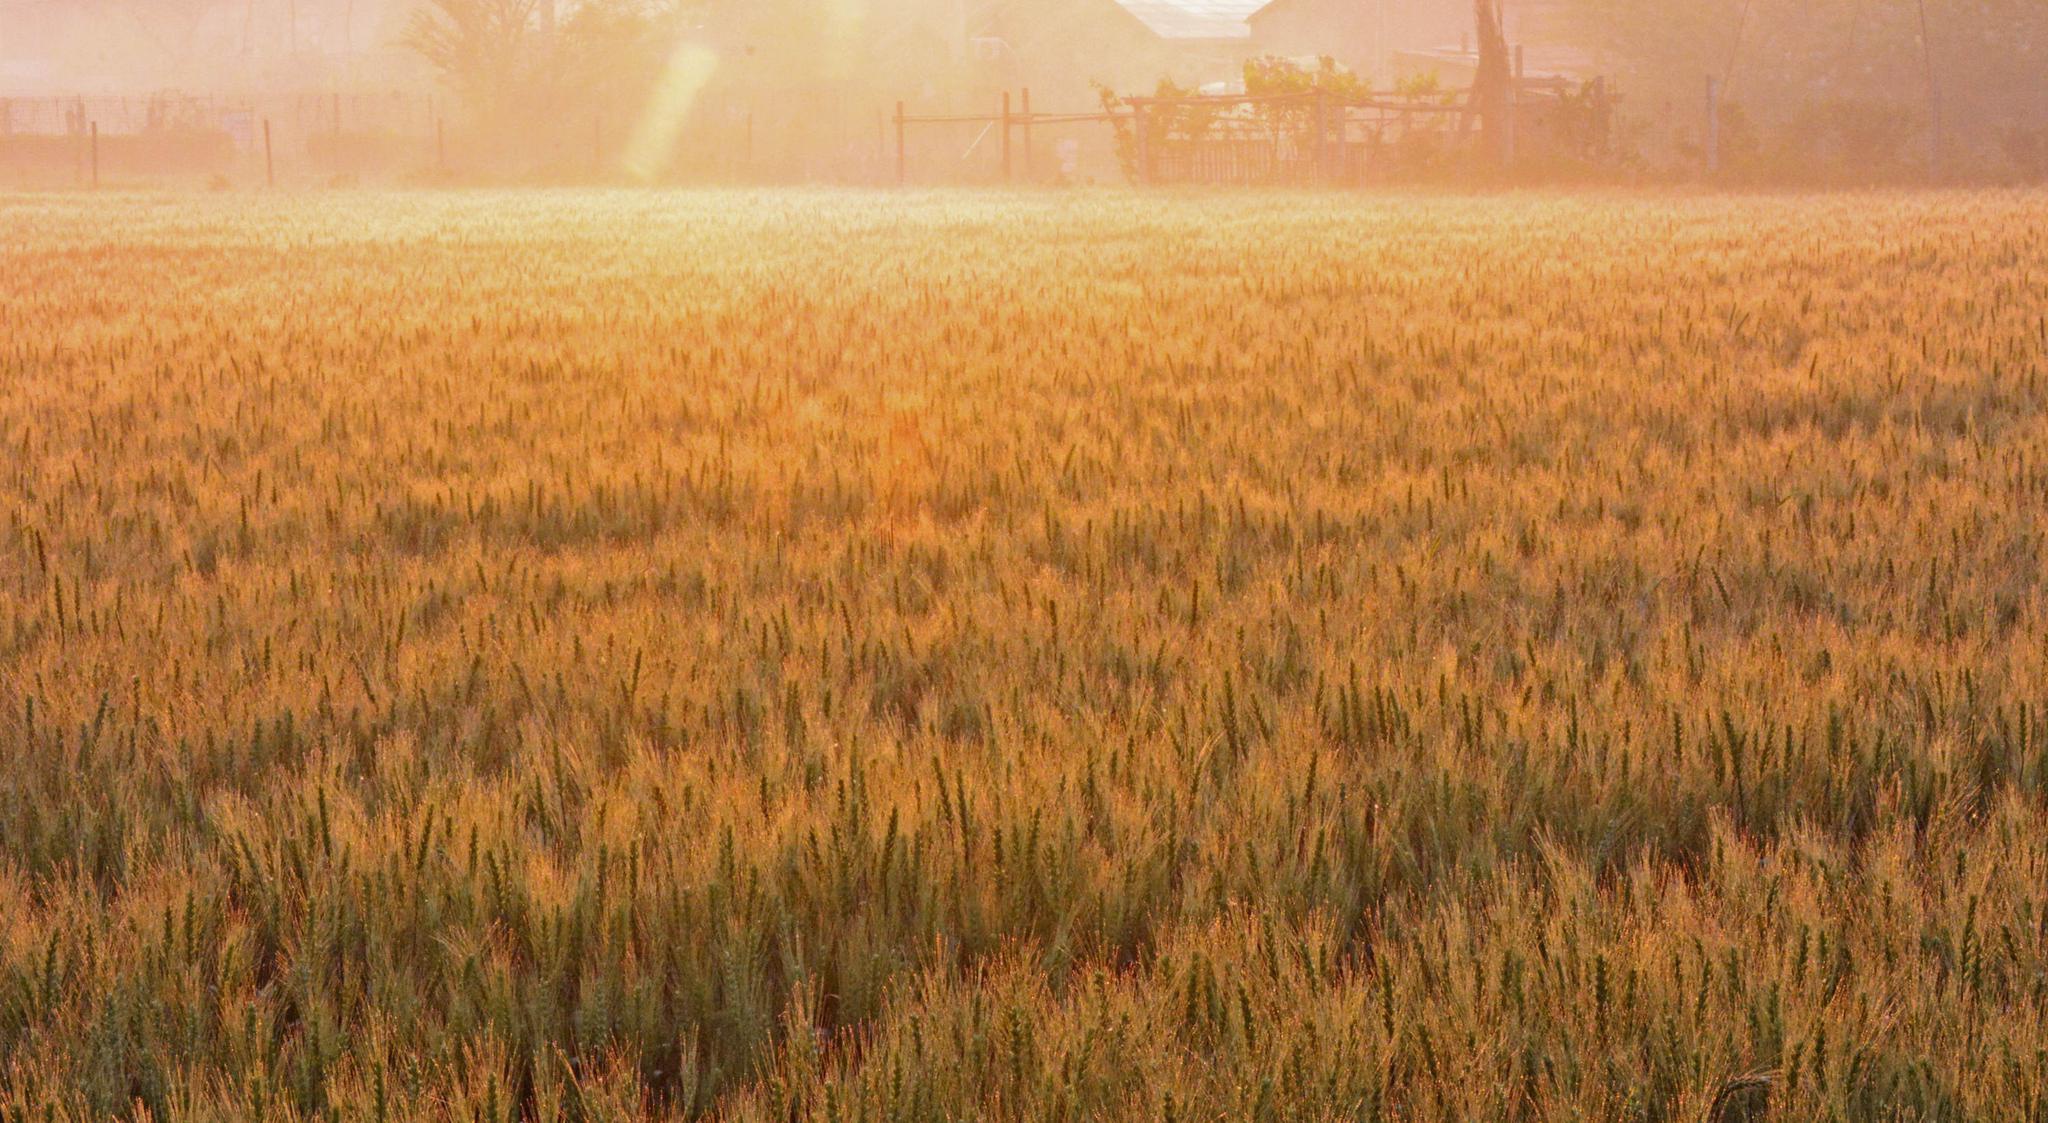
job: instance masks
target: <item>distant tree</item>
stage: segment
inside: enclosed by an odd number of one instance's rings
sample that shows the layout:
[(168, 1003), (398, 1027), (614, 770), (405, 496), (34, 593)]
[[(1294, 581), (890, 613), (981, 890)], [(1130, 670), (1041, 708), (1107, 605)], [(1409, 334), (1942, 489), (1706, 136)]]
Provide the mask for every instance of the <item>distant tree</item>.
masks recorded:
[(1481, 120), (1486, 150), (1491, 158), (1502, 163), (1506, 163), (1512, 75), (1507, 42), (1503, 26), (1499, 0), (1474, 0), (1476, 41), (1478, 45), (1478, 61), (1473, 90), (1474, 107)]
[(586, 129), (591, 118), (624, 116), (643, 98), (686, 18), (698, 4), (647, 0), (583, 0), (571, 7), (548, 0), (424, 0), (409, 29), (407, 42), (440, 73), (445, 83), (463, 99), (477, 125), (488, 130), (514, 133), (529, 142), (546, 133), (551, 122), (560, 128)]
[(494, 121), (515, 110), (521, 93), (530, 90), (542, 67), (541, 0), (424, 0), (409, 29), (408, 40), (481, 119)]

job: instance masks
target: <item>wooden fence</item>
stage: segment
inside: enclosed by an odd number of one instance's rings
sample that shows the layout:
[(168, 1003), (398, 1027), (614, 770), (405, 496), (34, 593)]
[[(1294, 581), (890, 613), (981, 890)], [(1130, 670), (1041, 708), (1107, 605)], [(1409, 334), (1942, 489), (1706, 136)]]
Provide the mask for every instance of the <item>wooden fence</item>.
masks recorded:
[(641, 182), (775, 182), (887, 184), (890, 174), (886, 110), (872, 103), (858, 107), (833, 102), (821, 93), (756, 106), (750, 98), (712, 95), (699, 100), (650, 175), (626, 168), (625, 157), (636, 120), (604, 109), (568, 106), (523, 123), (514, 136), (469, 121), (457, 100), (417, 91), (371, 92), (0, 97), (0, 186), (95, 186), (97, 167), (112, 185), (215, 179), (241, 184), (309, 185), (341, 181), (582, 183)]
[(256, 169), (274, 181), (280, 165), (299, 178), (431, 166), (445, 132), (438, 103), (432, 96), (396, 91), (353, 91), (303, 94), (0, 97), (0, 178), (12, 181), (97, 183), (102, 169), (113, 178), (222, 174)]
[[(1413, 169), (1465, 159), (1478, 151), (1479, 123), (1470, 92), (1341, 94), (1319, 89), (1287, 94), (1118, 98), (1110, 109), (1079, 113), (1035, 113), (1028, 89), (1016, 98), (1003, 92), (994, 113), (912, 115), (900, 101), (893, 117), (897, 183), (912, 181), (910, 130), (938, 126), (981, 126), (970, 148), (980, 146), (992, 132), (999, 155), (994, 175), (1003, 182), (1035, 178), (1035, 133), (1053, 125), (1109, 125), (1124, 174), (1140, 185), (1363, 185)], [(1580, 84), (1557, 78), (1516, 79), (1507, 122), (1506, 159), (1510, 166), (1559, 158), (1596, 164), (1610, 155), (1614, 99), (1603, 80)]]

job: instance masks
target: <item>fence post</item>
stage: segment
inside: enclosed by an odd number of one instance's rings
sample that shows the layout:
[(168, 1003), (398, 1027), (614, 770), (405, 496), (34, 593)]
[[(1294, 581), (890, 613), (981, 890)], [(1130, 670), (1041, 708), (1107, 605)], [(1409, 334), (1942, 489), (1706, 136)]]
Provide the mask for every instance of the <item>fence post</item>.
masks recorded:
[(896, 104), (894, 121), (896, 152), (896, 176), (898, 187), (904, 186), (907, 182), (907, 168), (905, 103), (899, 100)]
[(1719, 174), (1721, 164), (1720, 141), (1720, 80), (1711, 74), (1707, 79), (1706, 165), (1708, 174), (1714, 176)]
[(1024, 176), (1027, 182), (1034, 181), (1034, 162), (1033, 115), (1030, 89), (1026, 87), (1021, 91), (1022, 105), (1023, 163)]
[(601, 114), (593, 116), (592, 149), (592, 172), (593, 178), (601, 178), (604, 164), (603, 155), (603, 118)]
[(270, 119), (265, 118), (263, 122), (263, 134), (267, 185), (273, 189), (276, 185), (274, 158), (274, 152), (272, 140), (272, 125)]
[(1153, 170), (1150, 157), (1150, 146), (1148, 136), (1147, 105), (1141, 102), (1133, 105), (1136, 158), (1136, 179), (1140, 185), (1150, 185), (1153, 179)]
[(1328, 126), (1328, 98), (1325, 90), (1319, 86), (1315, 90), (1314, 134), (1314, 172), (1319, 185), (1326, 185), (1330, 180)]
[(1926, 4), (1925, 0), (1919, 0), (1917, 5), (1921, 52), (1925, 78), (1929, 117), (1929, 139), (1928, 158), (1930, 179), (1939, 180), (1942, 173), (1943, 133), (1943, 110), (1940, 84), (1935, 67)]
[(1602, 161), (1608, 157), (1611, 138), (1611, 126), (1607, 96), (1607, 79), (1603, 76), (1594, 79), (1592, 104), (1594, 119), (1591, 135), (1592, 154)]
[(1928, 161), (1930, 178), (1937, 181), (1941, 179), (1943, 171), (1944, 129), (1942, 102), (1938, 89), (1932, 89), (1929, 94), (1929, 105), (1930, 123)]
[(437, 173), (445, 176), (448, 171), (445, 140), (445, 120), (437, 115), (435, 121), (437, 167)]
[(96, 120), (90, 124), (90, 140), (91, 184), (93, 189), (98, 190), (100, 186), (100, 167), (99, 130)]
[(1001, 96), (1001, 150), (1002, 178), (1007, 183), (1013, 179), (1011, 93), (1005, 89)]

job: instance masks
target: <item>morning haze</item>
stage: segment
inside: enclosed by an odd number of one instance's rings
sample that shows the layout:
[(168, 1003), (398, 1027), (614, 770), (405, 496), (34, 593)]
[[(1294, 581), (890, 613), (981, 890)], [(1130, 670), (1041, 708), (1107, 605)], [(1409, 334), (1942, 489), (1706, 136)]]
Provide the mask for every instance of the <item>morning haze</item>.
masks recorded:
[(0, 1121), (1341, 1120), (1695, 1121), (2048, 1119), (2048, 161), (2040, 5), (1999, 0), (1475, 0), (1042, 0), (1038, 3), (0, 0)]

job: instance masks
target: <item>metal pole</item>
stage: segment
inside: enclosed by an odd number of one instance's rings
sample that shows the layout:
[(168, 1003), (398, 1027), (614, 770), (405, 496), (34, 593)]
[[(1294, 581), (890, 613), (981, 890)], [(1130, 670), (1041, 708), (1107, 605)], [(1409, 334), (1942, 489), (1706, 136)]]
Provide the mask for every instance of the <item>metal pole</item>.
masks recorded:
[(1706, 157), (1708, 175), (1718, 175), (1721, 167), (1720, 138), (1720, 79), (1710, 75), (1707, 79), (1707, 124)]
[(1940, 179), (1943, 173), (1944, 138), (1944, 127), (1941, 95), (1938, 90), (1930, 94), (1930, 133), (1928, 158), (1931, 178)]
[(907, 163), (905, 105), (904, 101), (897, 101), (894, 121), (895, 127), (896, 157), (896, 175), (898, 186), (904, 186), (907, 182)]
[(1593, 155), (1604, 160), (1608, 154), (1611, 130), (1607, 97), (1607, 79), (1603, 76), (1594, 79), (1592, 100), (1594, 114)]
[(1940, 177), (1943, 143), (1943, 129), (1941, 93), (1934, 65), (1925, 0), (1918, 0), (1918, 12), (1930, 119), (1929, 150), (1928, 154), (1930, 177)]

